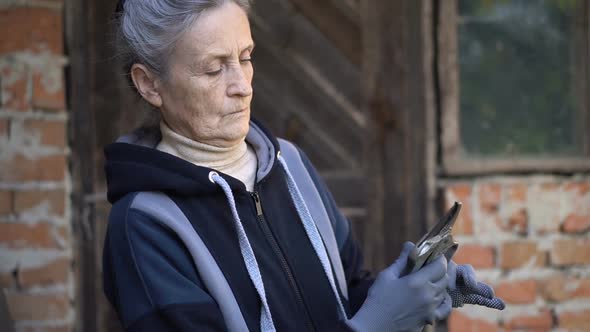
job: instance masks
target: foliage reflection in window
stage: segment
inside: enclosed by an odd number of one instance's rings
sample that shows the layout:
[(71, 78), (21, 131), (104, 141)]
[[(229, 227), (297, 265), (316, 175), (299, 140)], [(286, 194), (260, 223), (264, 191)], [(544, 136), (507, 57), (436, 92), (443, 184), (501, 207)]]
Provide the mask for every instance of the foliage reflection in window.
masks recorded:
[(579, 99), (580, 83), (588, 79), (585, 65), (587, 44), (584, 11), (580, 10), (582, 0), (507, 0), (503, 1), (477, 0), (459, 0), (459, 48), (461, 141), (468, 155), (490, 155), (502, 157), (552, 155), (581, 155), (583, 148), (581, 106)]

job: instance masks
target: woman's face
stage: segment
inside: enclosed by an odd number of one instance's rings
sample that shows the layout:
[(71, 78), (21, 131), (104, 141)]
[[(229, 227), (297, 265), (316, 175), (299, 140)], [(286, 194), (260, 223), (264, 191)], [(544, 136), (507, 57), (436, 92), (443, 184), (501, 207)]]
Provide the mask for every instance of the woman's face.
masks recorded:
[(159, 90), (162, 104), (160, 108), (165, 121), (175, 132), (197, 141), (218, 146), (230, 146), (244, 139), (249, 129), (250, 107), (253, 92), (251, 83), (253, 75), (251, 56), (254, 46), (246, 13), (239, 6), (231, 1), (222, 6), (203, 13), (178, 43), (170, 59), (168, 79), (162, 81)]

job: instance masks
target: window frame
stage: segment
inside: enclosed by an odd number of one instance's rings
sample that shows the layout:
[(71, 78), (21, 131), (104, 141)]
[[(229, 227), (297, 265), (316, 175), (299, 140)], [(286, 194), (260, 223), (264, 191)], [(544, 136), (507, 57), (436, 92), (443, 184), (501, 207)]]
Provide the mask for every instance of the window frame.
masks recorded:
[(493, 157), (483, 157), (469, 156), (462, 153), (462, 145), (460, 133), (460, 85), (458, 55), (458, 0), (445, 0), (438, 2), (438, 26), (436, 30), (437, 40), (437, 67), (439, 96), (441, 160), (443, 173), (450, 175), (477, 175), (495, 173), (557, 172), (561, 173), (580, 172), (590, 171), (590, 0), (583, 0), (584, 18), (583, 24), (586, 28), (583, 34), (584, 42), (583, 49), (586, 53), (585, 60), (581, 65), (584, 74), (578, 87), (580, 117), (583, 128), (581, 138), (585, 156), (573, 157), (562, 156), (550, 157)]

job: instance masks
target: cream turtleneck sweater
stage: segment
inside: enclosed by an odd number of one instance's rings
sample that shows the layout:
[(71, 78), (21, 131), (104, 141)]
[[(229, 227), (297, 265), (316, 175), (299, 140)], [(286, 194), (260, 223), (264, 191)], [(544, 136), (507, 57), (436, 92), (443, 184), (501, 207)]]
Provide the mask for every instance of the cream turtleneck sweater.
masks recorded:
[(231, 176), (243, 182), (248, 191), (253, 191), (255, 181), (257, 166), (257, 158), (254, 149), (244, 141), (230, 147), (218, 147), (195, 141), (180, 135), (175, 132), (166, 124), (162, 121), (160, 124), (162, 139), (156, 148), (161, 151), (168, 153), (190, 162), (198, 166), (208, 167)]

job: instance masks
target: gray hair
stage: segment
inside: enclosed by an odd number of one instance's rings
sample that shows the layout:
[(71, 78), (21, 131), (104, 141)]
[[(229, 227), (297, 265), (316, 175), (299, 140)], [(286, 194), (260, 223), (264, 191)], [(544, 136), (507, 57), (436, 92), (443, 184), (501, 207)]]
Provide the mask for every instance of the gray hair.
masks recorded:
[(248, 13), (250, 6), (250, 0), (127, 0), (122, 3), (122, 9), (116, 18), (118, 20), (117, 43), (118, 52), (123, 63), (125, 74), (129, 76), (131, 67), (134, 63), (142, 63), (160, 77), (166, 77), (168, 72), (168, 60), (177, 42), (203, 12), (209, 9), (216, 8), (228, 2), (234, 2)]

